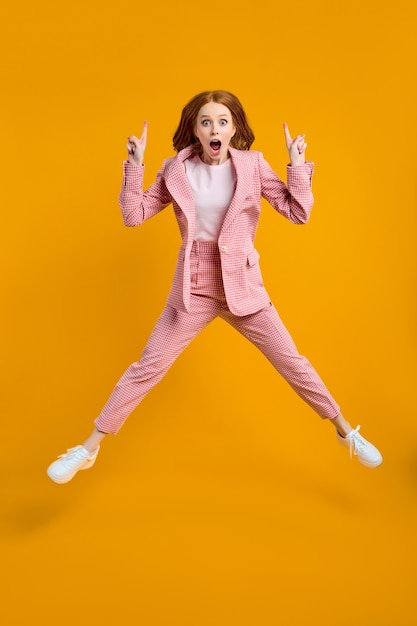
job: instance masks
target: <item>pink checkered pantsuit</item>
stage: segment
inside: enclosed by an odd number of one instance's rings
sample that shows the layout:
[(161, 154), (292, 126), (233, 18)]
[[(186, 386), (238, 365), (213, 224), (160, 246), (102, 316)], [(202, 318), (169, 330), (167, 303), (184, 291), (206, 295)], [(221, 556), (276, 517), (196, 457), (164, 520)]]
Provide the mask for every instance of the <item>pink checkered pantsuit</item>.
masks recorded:
[(151, 389), (160, 381), (176, 359), (202, 329), (217, 317), (222, 318), (249, 340), (259, 349), (302, 399), (323, 418), (335, 418), (340, 411), (338, 406), (307, 359), (299, 354), (295, 345), (273, 305), (269, 303), (256, 312), (241, 316), (232, 313), (227, 304), (223, 282), (219, 247), (217, 242), (194, 242), (190, 254), (190, 302), (188, 311), (180, 310), (168, 304), (157, 322), (139, 361), (132, 364), (121, 377), (99, 417), (94, 422), (99, 431), (116, 434), (126, 419)]

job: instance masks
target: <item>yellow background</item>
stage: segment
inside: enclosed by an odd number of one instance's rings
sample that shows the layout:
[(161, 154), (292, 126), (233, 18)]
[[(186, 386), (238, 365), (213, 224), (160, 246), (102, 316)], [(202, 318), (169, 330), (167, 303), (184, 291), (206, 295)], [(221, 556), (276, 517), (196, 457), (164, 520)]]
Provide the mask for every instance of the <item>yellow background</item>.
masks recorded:
[[(3, 334), (1, 481), (2, 622), (9, 626), (29, 624), (209, 626), (330, 625), (410, 626), (417, 623), (415, 599), (417, 506), (416, 339), (415, 11), (411, 2), (300, 0), (294, 3), (256, 2), (122, 2), (25, 0), (10, 4), (3, 14), (1, 65), (2, 328)], [(180, 238), (171, 209), (137, 229), (124, 229), (117, 202), (127, 134), (140, 133), (144, 118), (149, 120), (146, 185), (151, 184), (163, 159), (172, 155), (171, 140), (183, 105), (197, 92), (218, 87), (235, 92), (243, 102), (256, 136), (255, 145), (283, 178), (287, 157), (281, 128), (284, 120), (295, 133), (307, 132), (307, 156), (317, 164), (314, 182), (315, 205), (310, 223), (300, 229), (286, 222), (265, 204), (257, 240), (266, 286), (300, 349), (312, 361), (352, 423), (381, 448), (385, 463), (375, 471), (364, 468), (336, 443), (333, 430), (300, 401), (256, 350), (219, 320), (198, 337), (116, 437), (105, 440), (97, 465), (62, 487), (50, 482), (44, 470), (59, 453), (83, 440), (120, 374), (139, 354), (167, 297)]]

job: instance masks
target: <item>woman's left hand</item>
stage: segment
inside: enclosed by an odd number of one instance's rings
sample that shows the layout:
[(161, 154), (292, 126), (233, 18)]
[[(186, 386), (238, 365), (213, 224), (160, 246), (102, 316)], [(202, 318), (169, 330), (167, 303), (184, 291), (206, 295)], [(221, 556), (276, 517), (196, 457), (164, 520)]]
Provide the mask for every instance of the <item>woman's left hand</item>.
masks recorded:
[(299, 135), (292, 139), (288, 127), (286, 123), (283, 124), (287, 149), (288, 149), (290, 160), (292, 166), (303, 165), (305, 162), (305, 152), (307, 145), (305, 142), (305, 135)]

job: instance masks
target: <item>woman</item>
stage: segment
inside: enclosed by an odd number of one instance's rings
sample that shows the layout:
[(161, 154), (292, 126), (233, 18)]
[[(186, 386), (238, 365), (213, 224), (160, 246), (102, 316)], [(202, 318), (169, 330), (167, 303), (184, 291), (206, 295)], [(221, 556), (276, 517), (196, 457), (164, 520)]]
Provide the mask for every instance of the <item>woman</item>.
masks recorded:
[(361, 463), (369, 467), (377, 467), (382, 461), (382, 454), (345, 420), (339, 407), (307, 359), (299, 354), (293, 341), (274, 308), (264, 287), (258, 261), (260, 257), (253, 245), (263, 197), (282, 215), (297, 225), (308, 221), (313, 201), (311, 186), (313, 164), (305, 161), (306, 142), (304, 134), (292, 139), (288, 127), (284, 125), (285, 139), (290, 159), (285, 186), (259, 152), (249, 150), (254, 138), (241, 103), (233, 94), (223, 91), (198, 93), (184, 108), (173, 142), (177, 155), (165, 161), (154, 184), (146, 191), (142, 191), (143, 165), (147, 136), (147, 122), (140, 138), (129, 136), (120, 202), (125, 225), (136, 227), (172, 203), (182, 238), (175, 275), (167, 304), (152, 333), (139, 361), (131, 365), (122, 376), (95, 423), (95, 428), (84, 444), (70, 449), (48, 468), (49, 477), (57, 483), (66, 483), (81, 469), (87, 469), (94, 464), (102, 441), (107, 434), (118, 432), (125, 420), (148, 392), (158, 383), (178, 356), (199, 332), (216, 317), (221, 317), (257, 346), (292, 387), (321, 417), (329, 419), (335, 428), (338, 441), (356, 455)]

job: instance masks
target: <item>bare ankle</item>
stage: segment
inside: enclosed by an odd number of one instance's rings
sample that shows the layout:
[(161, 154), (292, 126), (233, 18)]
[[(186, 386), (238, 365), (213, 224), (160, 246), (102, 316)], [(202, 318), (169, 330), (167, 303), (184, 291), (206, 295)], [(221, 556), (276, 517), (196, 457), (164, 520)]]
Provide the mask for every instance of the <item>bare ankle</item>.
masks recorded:
[(96, 451), (100, 445), (100, 444), (107, 434), (99, 431), (95, 428), (93, 432), (86, 440), (83, 444), (83, 446), (88, 452), (92, 453)]
[(338, 432), (342, 437), (346, 437), (353, 429), (352, 427), (343, 416), (341, 413), (338, 416), (331, 420), (329, 421), (331, 421)]

